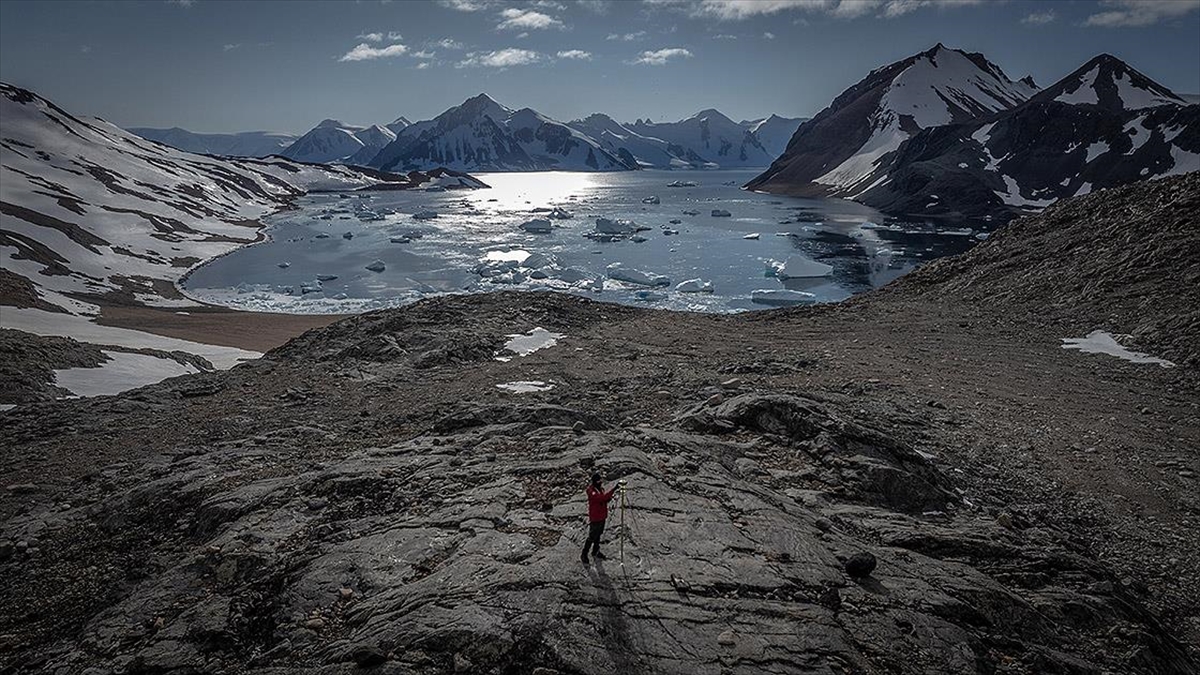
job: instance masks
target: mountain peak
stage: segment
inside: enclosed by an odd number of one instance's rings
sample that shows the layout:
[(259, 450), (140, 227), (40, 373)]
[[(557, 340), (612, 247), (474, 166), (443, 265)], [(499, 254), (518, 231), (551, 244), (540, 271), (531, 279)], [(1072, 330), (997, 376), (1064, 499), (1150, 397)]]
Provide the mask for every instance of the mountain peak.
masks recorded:
[(1141, 73), (1124, 61), (1110, 54), (1102, 53), (1092, 58), (1073, 72), (1039, 94), (1039, 100), (1060, 102), (1075, 105), (1094, 105), (1111, 110), (1135, 110), (1167, 105), (1186, 105), (1185, 101), (1172, 91)]
[(315, 128), (343, 128), (347, 126), (339, 120), (328, 118), (318, 124)]

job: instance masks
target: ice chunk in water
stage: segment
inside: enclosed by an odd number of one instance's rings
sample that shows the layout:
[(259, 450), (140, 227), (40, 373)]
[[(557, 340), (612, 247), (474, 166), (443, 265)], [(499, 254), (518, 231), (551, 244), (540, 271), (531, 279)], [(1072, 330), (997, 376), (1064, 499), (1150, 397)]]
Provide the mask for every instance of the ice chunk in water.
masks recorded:
[(728, 211), (723, 209), (714, 209), (710, 212), (712, 217), (731, 217), (732, 214)]
[(386, 267), (384, 262), (380, 260), (376, 260), (365, 266), (366, 269), (373, 272), (383, 272)]
[(676, 292), (691, 293), (714, 293), (714, 288), (712, 282), (698, 278), (683, 281), (675, 287)]
[(759, 233), (751, 233), (743, 236), (742, 238), (749, 240), (757, 240), (761, 237)]
[(657, 196), (648, 196), (650, 197), (643, 198), (641, 202), (645, 204), (656, 205), (660, 204), (660, 198)]
[(775, 276), (781, 279), (800, 278), (820, 277), (829, 275), (833, 270), (832, 266), (812, 260), (802, 256), (792, 256), (784, 263), (775, 267)]
[(751, 296), (752, 303), (777, 306), (793, 305), (813, 302), (815, 298), (814, 294), (786, 289), (760, 289), (752, 291)]
[(612, 263), (606, 267), (607, 276), (612, 279), (629, 283), (646, 286), (670, 286), (670, 281), (669, 277), (639, 270), (626, 268), (620, 263)]
[(540, 219), (532, 219), (521, 224), (520, 228), (527, 232), (541, 234), (548, 234), (552, 232), (552, 222), (548, 219)]
[(423, 220), (435, 219), (439, 217), (439, 214), (437, 212), (430, 210), (422, 210), (413, 214), (412, 219)]
[(633, 221), (621, 219), (612, 219), (602, 217), (595, 219), (595, 232), (602, 234), (626, 235), (634, 233), (638, 230), (637, 224)]
[(653, 302), (665, 300), (669, 297), (667, 294), (659, 292), (647, 290), (640, 290), (635, 292), (634, 296), (637, 300), (649, 302)]

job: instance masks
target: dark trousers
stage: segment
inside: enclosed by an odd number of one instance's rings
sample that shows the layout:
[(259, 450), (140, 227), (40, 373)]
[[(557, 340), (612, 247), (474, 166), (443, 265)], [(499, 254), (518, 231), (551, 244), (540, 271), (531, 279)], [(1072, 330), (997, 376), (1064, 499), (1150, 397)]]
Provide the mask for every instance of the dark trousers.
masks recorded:
[(593, 555), (599, 553), (600, 540), (605, 528), (606, 522), (602, 520), (597, 522), (590, 522), (588, 537), (585, 542), (582, 553), (582, 557), (586, 558), (590, 547)]

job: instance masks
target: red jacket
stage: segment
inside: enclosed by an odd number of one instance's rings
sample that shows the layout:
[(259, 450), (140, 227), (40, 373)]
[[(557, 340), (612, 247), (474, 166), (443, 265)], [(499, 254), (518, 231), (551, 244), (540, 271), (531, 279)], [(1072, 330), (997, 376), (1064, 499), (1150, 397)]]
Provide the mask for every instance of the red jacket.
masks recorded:
[(606, 492), (596, 489), (593, 485), (589, 485), (586, 490), (588, 501), (588, 508), (589, 522), (593, 523), (598, 522), (605, 521), (607, 517), (608, 511), (607, 505), (615, 493), (617, 488), (614, 486), (611, 491)]

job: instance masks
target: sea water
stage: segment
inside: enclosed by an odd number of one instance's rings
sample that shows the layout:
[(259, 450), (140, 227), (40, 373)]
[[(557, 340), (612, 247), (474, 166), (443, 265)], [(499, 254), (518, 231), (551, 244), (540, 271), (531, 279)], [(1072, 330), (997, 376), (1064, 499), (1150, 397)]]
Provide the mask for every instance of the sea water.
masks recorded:
[[(552, 172), (478, 174), (490, 189), (436, 192), (412, 191), (311, 194), (297, 200), (297, 207), (268, 218), (268, 239), (209, 262), (192, 272), (182, 286), (195, 299), (245, 310), (302, 313), (346, 313), (399, 305), (438, 294), (516, 289), (557, 289), (621, 303), (694, 311), (727, 312), (764, 308), (752, 302), (755, 290), (794, 290), (792, 296), (814, 302), (834, 302), (892, 281), (927, 260), (967, 250), (986, 231), (979, 224), (900, 222), (849, 200), (791, 198), (741, 190), (757, 170), (676, 172), (656, 171), (598, 173)], [(561, 278), (529, 278), (530, 269), (518, 268), (516, 274), (481, 277), (480, 270), (510, 259), (517, 266), (528, 260), (572, 272)], [(598, 217), (631, 220), (649, 229), (616, 241), (588, 239)], [(833, 268), (824, 276), (781, 279), (773, 274), (780, 263), (813, 259)], [(607, 278), (611, 264), (669, 278), (671, 284), (652, 288)], [(558, 206), (574, 217), (556, 221), (550, 234), (527, 233), (519, 225)], [(685, 293), (674, 290), (676, 284), (696, 277), (712, 284), (712, 293)], [(667, 187), (679, 179), (698, 183), (693, 187)], [(437, 218), (413, 218), (426, 210), (438, 213)], [(713, 217), (713, 210), (728, 211), (729, 217)]]

